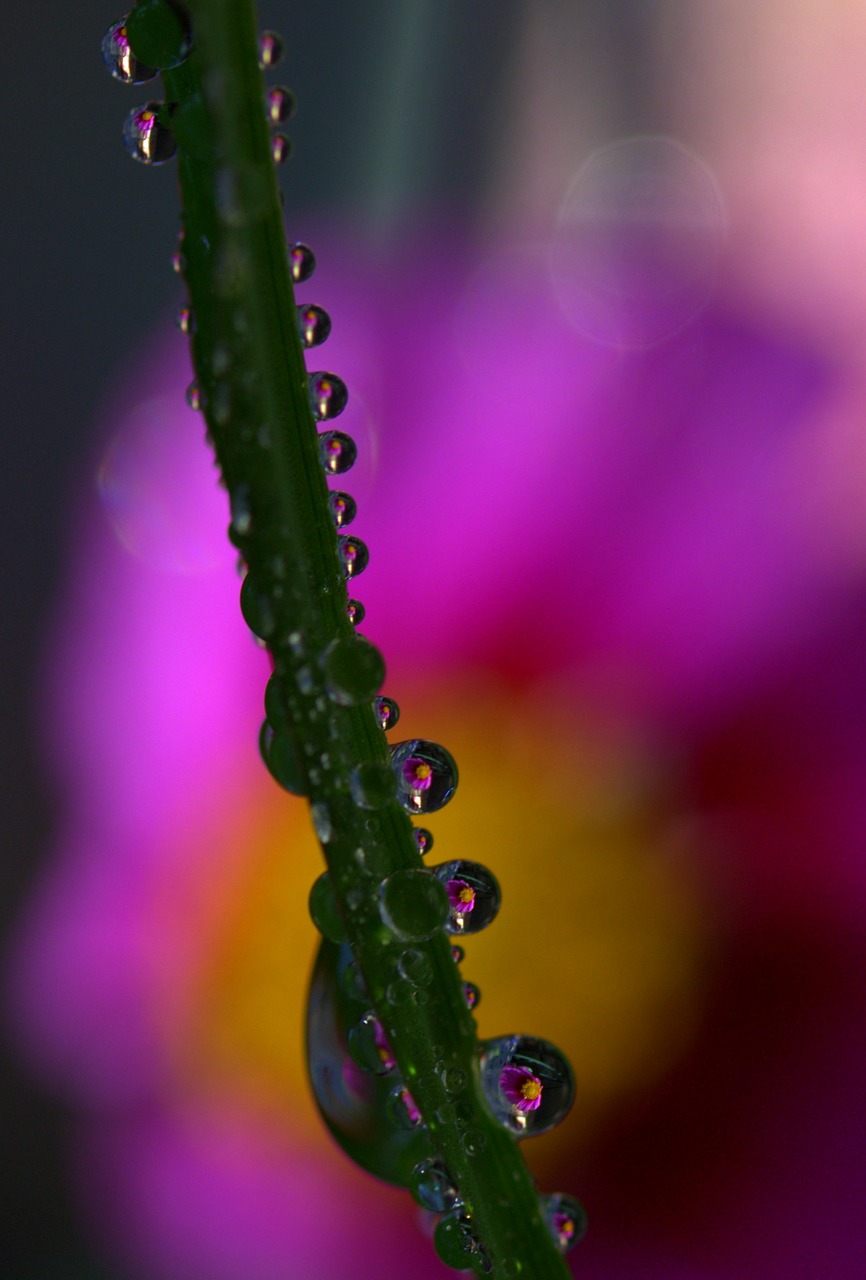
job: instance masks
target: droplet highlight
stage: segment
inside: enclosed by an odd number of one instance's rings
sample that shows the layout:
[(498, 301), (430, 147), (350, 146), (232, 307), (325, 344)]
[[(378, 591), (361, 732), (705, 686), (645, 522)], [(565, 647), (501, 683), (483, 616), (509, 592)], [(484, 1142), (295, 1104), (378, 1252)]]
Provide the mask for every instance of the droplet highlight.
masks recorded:
[(138, 162), (154, 166), (163, 164), (175, 156), (176, 144), (172, 131), (159, 121), (158, 115), (160, 103), (150, 102), (133, 109), (126, 118), (123, 127), (123, 141), (129, 154)]
[(194, 326), (193, 314), (191, 308), (186, 304), (179, 307), (176, 312), (175, 319), (175, 324), (178, 330), (184, 334), (189, 334), (193, 332)]
[(446, 749), (431, 741), (416, 739), (398, 743), (391, 747), (391, 762), (397, 781), (398, 800), (409, 813), (426, 813), (438, 811), (452, 798), (458, 782), (457, 766), (453, 758)]
[(490, 1107), (503, 1125), (518, 1136), (532, 1136), (547, 1132), (563, 1119), (573, 1103), (575, 1092), (575, 1083), (570, 1065), (559, 1049), (543, 1040), (525, 1036), (512, 1036), (485, 1043), (482, 1047), (480, 1062), (482, 1084)]
[(317, 371), (308, 375), (308, 388), (313, 415), (317, 421), (328, 421), (340, 415), (345, 409), (348, 402), (348, 390), (345, 384), (337, 375), (324, 371)]
[(471, 934), (479, 932), (490, 924), (498, 913), (501, 903), (501, 892), (497, 880), (487, 868), (480, 864), (466, 860), (455, 860), (435, 867), (433, 871), (445, 887), (449, 902), (449, 919), (446, 930), (453, 934)]

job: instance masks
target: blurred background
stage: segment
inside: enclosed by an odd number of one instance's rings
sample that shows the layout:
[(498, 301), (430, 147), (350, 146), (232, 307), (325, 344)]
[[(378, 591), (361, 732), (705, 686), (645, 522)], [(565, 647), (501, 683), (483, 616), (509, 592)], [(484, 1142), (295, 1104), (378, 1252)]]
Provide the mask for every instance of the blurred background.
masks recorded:
[[(573, 1269), (590, 1280), (862, 1277), (866, 1256), (863, 1216), (866, 755), (866, 378), (864, 11), (838, 0), (544, 2), (385, 0), (364, 7), (327, 0), (312, 6), (263, 5), (262, 22), (285, 33), (286, 59), (270, 79), (291, 85), (300, 103), (283, 177), (288, 235), (312, 243), (320, 266), (302, 296), (332, 313), (334, 336), (308, 367), (334, 368), (351, 388), (344, 424), (361, 448), (351, 484), (372, 563), (357, 589), (404, 715), (398, 736), (428, 735), (454, 751), (463, 781), (452, 807), (432, 821), (436, 861), (468, 856), (492, 866), (504, 888), (500, 921), (468, 946), (464, 974), (481, 987), (480, 1032), (544, 1034), (568, 1052), (579, 1081), (573, 1116), (527, 1150), (542, 1189), (579, 1195), (592, 1222)], [(7, 8), (0, 92), (6, 95), (4, 520), (3, 807), (3, 1251), (9, 1276), (93, 1280), (316, 1280), (383, 1275), (444, 1276), (407, 1194), (379, 1187), (332, 1150), (307, 1098), (300, 1023), (315, 939), (305, 900), (319, 865), (302, 803), (278, 793), (255, 756), (266, 664), (240, 622), (224, 500), (183, 392), (191, 374), (172, 316), (184, 297), (169, 264), (178, 230), (174, 171), (133, 165), (119, 141), (124, 115), (151, 90), (122, 88), (102, 70), (98, 45), (115, 9)]]

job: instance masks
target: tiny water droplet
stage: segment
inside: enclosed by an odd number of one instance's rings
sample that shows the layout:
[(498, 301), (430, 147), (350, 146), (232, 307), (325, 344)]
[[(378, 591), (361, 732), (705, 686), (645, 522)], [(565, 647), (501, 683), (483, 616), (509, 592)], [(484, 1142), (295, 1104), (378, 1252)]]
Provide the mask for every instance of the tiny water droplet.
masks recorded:
[(394, 785), (393, 774), (386, 763), (375, 761), (366, 761), (353, 768), (349, 778), (349, 786), (352, 797), (356, 804), (366, 810), (375, 810), (383, 807), (394, 799)]
[(295, 795), (305, 795), (308, 791), (308, 785), (293, 736), (287, 728), (281, 725), (275, 728), (269, 720), (265, 720), (262, 725), (259, 738), (259, 747), (262, 758), (271, 775), (285, 790)]
[(123, 127), (123, 141), (130, 155), (139, 162), (150, 165), (160, 165), (171, 159), (176, 152), (176, 144), (172, 131), (159, 121), (158, 114), (161, 103), (149, 102), (133, 109), (126, 118)]
[(339, 416), (344, 410), (348, 402), (348, 390), (344, 382), (335, 374), (325, 371), (316, 371), (308, 375), (308, 386), (313, 415), (317, 421), (327, 421)]
[(400, 713), (398, 705), (393, 699), (384, 696), (380, 696), (374, 699), (374, 711), (380, 728), (384, 731), (394, 728), (399, 720)]
[(330, 474), (342, 474), (349, 470), (355, 463), (357, 456), (357, 448), (354, 441), (344, 432), (333, 430), (323, 432), (318, 436), (319, 441), (320, 457), (325, 471)]
[(273, 135), (271, 142), (271, 153), (274, 163), (279, 165), (285, 163), (289, 158), (292, 152), (292, 143), (290, 138), (284, 133), (278, 132)]
[(241, 585), (240, 594), (240, 608), (245, 621), (254, 634), (264, 640), (268, 640), (274, 633), (276, 626), (276, 619), (271, 601), (265, 592), (259, 590), (253, 573), (247, 573)]
[(441, 1160), (433, 1157), (421, 1161), (412, 1169), (409, 1182), (409, 1190), (418, 1204), (432, 1213), (446, 1213), (460, 1203), (459, 1194), (453, 1180)]
[(329, 508), (335, 526), (339, 529), (351, 524), (357, 513), (357, 505), (351, 495), (340, 491), (334, 491), (329, 494)]
[(445, 1089), (451, 1096), (461, 1092), (466, 1088), (468, 1081), (467, 1073), (461, 1067), (447, 1067), (441, 1074), (442, 1083)]
[(391, 761), (398, 785), (398, 800), (409, 813), (423, 813), (434, 812), (442, 808), (453, 796), (458, 780), (457, 766), (450, 753), (438, 744), (426, 740), (414, 739), (395, 744), (390, 749)]
[[(333, 701), (342, 706), (352, 706), (371, 701), (385, 678), (385, 663), (382, 654), (376, 647), (363, 637), (353, 635), (348, 637), (335, 639), (326, 648), (322, 658), (322, 666), (328, 694)], [(393, 778), (390, 778), (391, 790), (393, 794)]]
[(481, 1154), (485, 1150), (487, 1143), (486, 1135), (480, 1130), (467, 1129), (463, 1134), (461, 1140), (461, 1145), (468, 1156), (476, 1156)]
[(176, 274), (182, 274), (185, 267), (185, 259), (180, 249), (177, 249), (173, 254), (171, 260), (172, 271)]
[(296, 108), (296, 97), (288, 87), (282, 85), (278, 85), (269, 89), (266, 98), (266, 107), (268, 120), (274, 124), (286, 123), (294, 116)]
[(499, 1121), (516, 1136), (530, 1136), (546, 1132), (555, 1126), (565, 1115), (573, 1103), (575, 1091), (574, 1077), (567, 1059), (555, 1046), (543, 1040), (525, 1036), (511, 1036), (483, 1043), (480, 1060), (481, 1080), (488, 1103)]
[(434, 842), (432, 834), (426, 828), (414, 828), (413, 834), (420, 854), (423, 856), (427, 854), (431, 851)]
[(259, 67), (263, 70), (268, 70), (277, 66), (282, 59), (284, 52), (283, 40), (279, 34), (272, 30), (265, 30), (261, 35), (259, 41)]
[(314, 827), (318, 838), (322, 844), (327, 844), (333, 837), (333, 824), (327, 806), (322, 802), (318, 801), (311, 804), (311, 815)]
[(408, 982), (417, 986), (427, 986), (433, 981), (433, 966), (429, 957), (425, 952), (415, 949), (409, 949), (401, 953), (397, 966), (399, 974)]
[(426, 940), (443, 927), (448, 915), (448, 900), (444, 887), (436, 877), (426, 870), (411, 868), (398, 870), (384, 880), (380, 887), (379, 904), (381, 920), (402, 940), (411, 942)]
[(453, 934), (466, 934), (477, 933), (491, 923), (497, 914), (501, 903), (501, 893), (497, 880), (487, 868), (480, 864), (464, 860), (456, 860), (431, 868), (447, 891), (450, 909), (447, 931)]
[(347, 605), (347, 615), (351, 623), (356, 627), (363, 622), (365, 615), (365, 608), (361, 601), (354, 599), (349, 599)]
[(181, 333), (186, 334), (192, 333), (194, 329), (194, 323), (193, 314), (190, 307), (186, 304), (179, 307), (176, 313), (175, 320), (176, 326)]
[(422, 1115), (409, 1090), (403, 1085), (397, 1085), (391, 1092), (388, 1098), (387, 1109), (389, 1117), (399, 1128), (411, 1130), (419, 1127), (423, 1121)]
[(319, 346), (325, 342), (331, 333), (332, 323), (329, 315), (324, 309), (314, 304), (297, 307), (298, 327), (304, 349), (309, 349)]
[(334, 943), (341, 943), (346, 941), (347, 936), (345, 924), (339, 910), (330, 875), (326, 871), (316, 879), (310, 891), (309, 909), (312, 920), (322, 935)]
[(304, 283), (312, 277), (316, 266), (316, 258), (311, 248), (302, 242), (295, 242), (288, 247), (288, 256), (291, 276), (294, 283)]
[(463, 985), (464, 996), (469, 1010), (475, 1009), (479, 1003), (481, 998), (480, 990), (477, 985), (467, 981)]
[(465, 951), (461, 946), (454, 944), (451, 947), (452, 958), (456, 964), (461, 964), (465, 958)]
[(346, 578), (356, 577), (364, 571), (369, 561), (369, 552), (365, 543), (358, 537), (352, 535), (340, 536), (338, 538), (338, 553), (343, 569)]
[(560, 1193), (541, 1197), (541, 1206), (544, 1219), (559, 1249), (564, 1253), (570, 1250), (585, 1236), (587, 1228), (587, 1215), (581, 1203), (575, 1198)]
[(143, 64), (137, 60), (131, 50), (127, 28), (127, 16), (109, 27), (103, 38), (101, 46), (102, 58), (107, 69), (113, 77), (122, 83), (129, 85), (145, 83), (154, 78), (158, 73), (157, 69)]
[(200, 389), (194, 381), (187, 388), (185, 395), (187, 405), (192, 409), (196, 411), (202, 411), (204, 403), (203, 396)]

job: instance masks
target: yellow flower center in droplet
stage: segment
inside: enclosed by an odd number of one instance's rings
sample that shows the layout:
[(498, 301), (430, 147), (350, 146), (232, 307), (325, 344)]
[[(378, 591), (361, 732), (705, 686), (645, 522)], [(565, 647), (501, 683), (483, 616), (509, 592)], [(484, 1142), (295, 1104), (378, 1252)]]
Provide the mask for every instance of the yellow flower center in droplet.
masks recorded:
[(526, 1100), (533, 1101), (540, 1097), (543, 1087), (539, 1080), (533, 1078), (527, 1080), (521, 1085), (520, 1090), (521, 1096)]
[(430, 776), (432, 772), (432, 766), (426, 763), (420, 762), (414, 767), (414, 776), (417, 781), (426, 781)]
[(461, 904), (471, 904), (474, 900), (475, 892), (471, 887), (467, 886), (459, 890), (458, 897)]

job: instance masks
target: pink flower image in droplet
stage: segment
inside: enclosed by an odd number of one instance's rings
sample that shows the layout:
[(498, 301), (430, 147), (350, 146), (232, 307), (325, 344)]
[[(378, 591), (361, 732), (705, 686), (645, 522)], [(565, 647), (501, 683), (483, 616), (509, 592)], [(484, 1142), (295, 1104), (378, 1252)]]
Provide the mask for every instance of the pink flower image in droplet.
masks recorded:
[(540, 1107), (543, 1091), (542, 1081), (527, 1067), (508, 1065), (503, 1068), (499, 1077), (499, 1086), (502, 1093), (511, 1105), (521, 1112), (535, 1111)]
[(451, 908), (454, 913), (464, 915), (472, 912), (475, 908), (476, 892), (464, 879), (454, 878), (446, 881), (446, 888)]
[(402, 776), (410, 788), (415, 791), (425, 791), (429, 789), (433, 780), (433, 769), (431, 765), (420, 757), (410, 756), (403, 763), (401, 767)]

